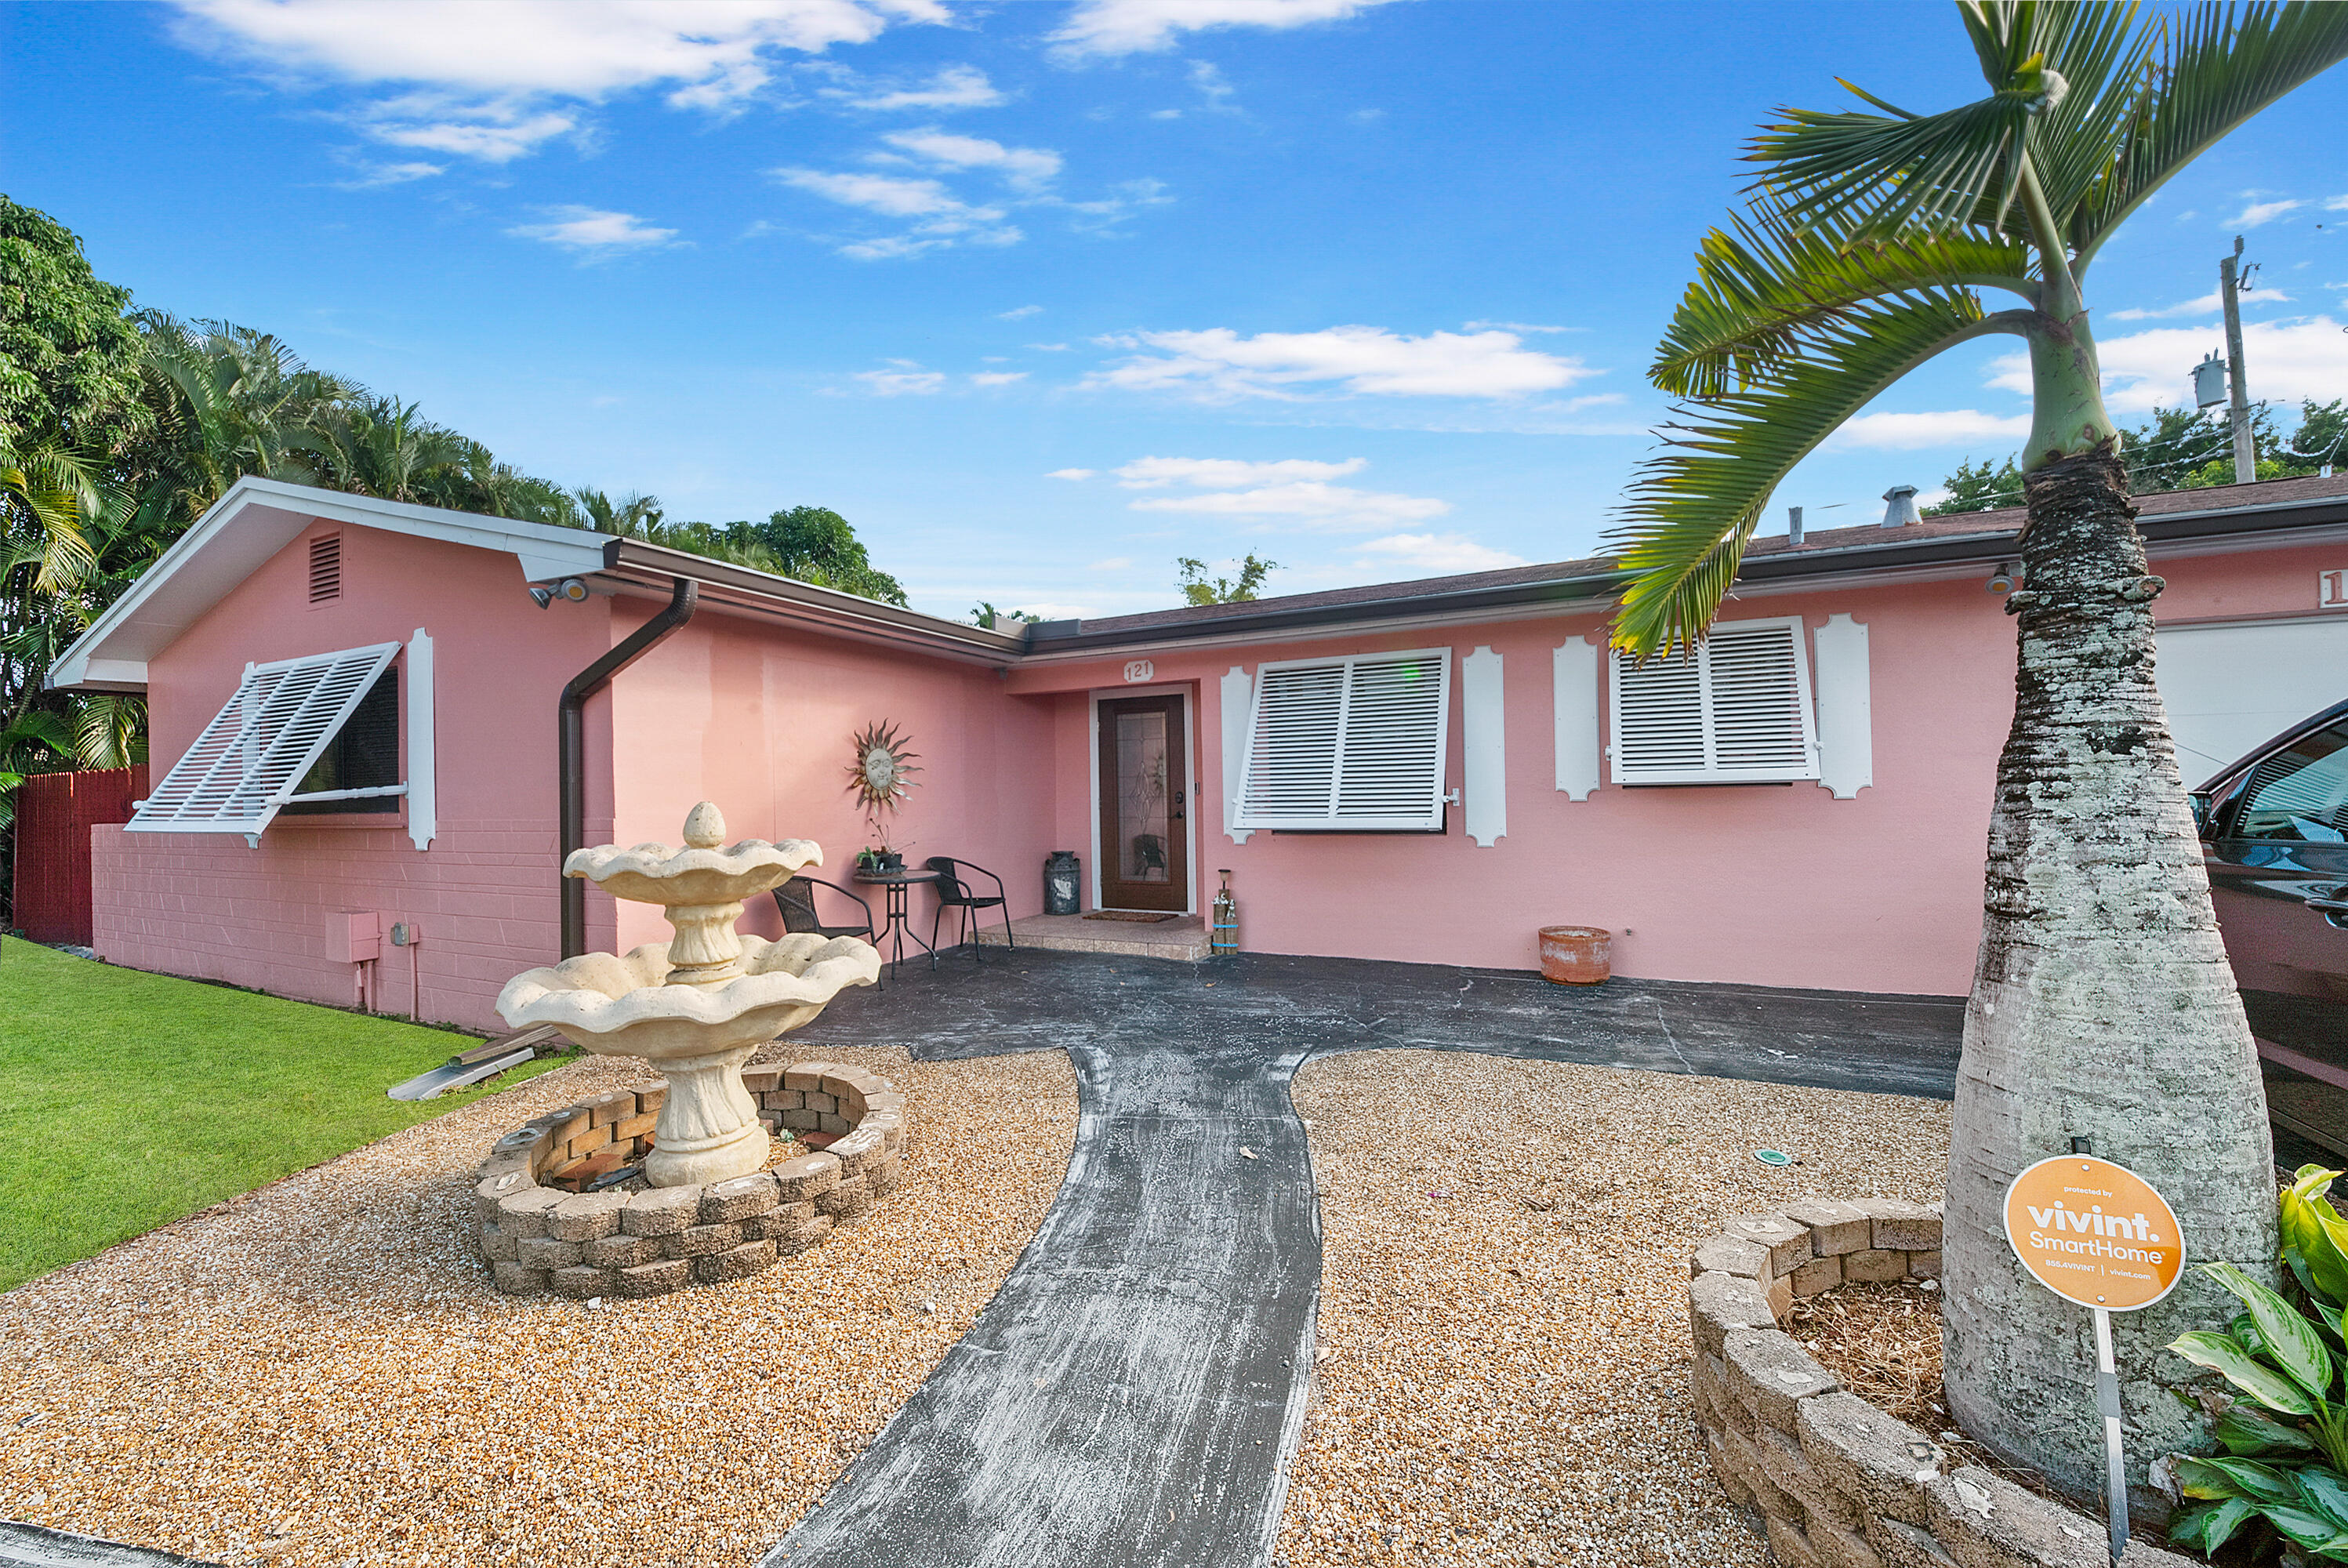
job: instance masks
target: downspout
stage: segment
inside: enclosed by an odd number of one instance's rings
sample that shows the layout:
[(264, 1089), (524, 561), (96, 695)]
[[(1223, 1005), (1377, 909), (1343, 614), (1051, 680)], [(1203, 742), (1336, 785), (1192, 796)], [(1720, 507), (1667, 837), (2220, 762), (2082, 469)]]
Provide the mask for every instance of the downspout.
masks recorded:
[[(564, 859), (584, 844), (584, 756), (583, 711), (586, 701), (624, 669), (692, 619), (697, 605), (697, 584), (687, 578), (675, 578), (671, 603), (578, 674), (564, 687), (559, 702), (559, 742), (560, 848)], [(565, 960), (585, 953), (585, 886), (582, 880), (561, 877), (561, 954)]]

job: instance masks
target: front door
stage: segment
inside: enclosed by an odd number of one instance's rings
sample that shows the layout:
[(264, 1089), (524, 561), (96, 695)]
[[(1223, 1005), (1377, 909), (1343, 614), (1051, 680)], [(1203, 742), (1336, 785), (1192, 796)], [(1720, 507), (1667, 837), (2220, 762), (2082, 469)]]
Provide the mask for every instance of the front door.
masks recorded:
[(1186, 738), (1179, 695), (1102, 700), (1099, 704), (1099, 845), (1100, 903), (1106, 909), (1181, 912), (1188, 908)]

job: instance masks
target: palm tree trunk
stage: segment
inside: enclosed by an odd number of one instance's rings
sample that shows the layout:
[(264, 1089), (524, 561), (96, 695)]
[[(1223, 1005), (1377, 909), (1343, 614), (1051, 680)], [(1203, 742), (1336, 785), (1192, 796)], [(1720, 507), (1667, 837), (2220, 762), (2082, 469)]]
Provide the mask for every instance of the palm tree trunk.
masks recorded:
[[(2154, 594), (2118, 456), (2109, 446), (2052, 461), (2027, 476), (2026, 586), (2008, 603), (2020, 620), (2015, 716), (1999, 769), (1988, 851), (1983, 934), (1964, 1029), (1947, 1189), (1943, 1360), (1952, 1412), (1968, 1433), (2084, 1501), (2102, 1492), (2091, 1315), (2030, 1280), (2002, 1232), (2003, 1193), (2020, 1169), (2089, 1138), (2093, 1152), (2137, 1170), (2167, 1196), (2183, 1222), (2189, 1262), (2224, 1259), (2271, 1283), (2277, 1243), (2271, 1147), (2257, 1058), (2213, 917), (2201, 859), (2154, 676)], [(2183, 1328), (2222, 1324), (2233, 1311), (2217, 1287), (2194, 1273), (2161, 1305), (2114, 1318), (2132, 1493), (2156, 1519), (2167, 1504), (2146, 1486), (2147, 1466), (2164, 1452), (2207, 1446), (2189, 1391), (2196, 1370), (2161, 1347)]]

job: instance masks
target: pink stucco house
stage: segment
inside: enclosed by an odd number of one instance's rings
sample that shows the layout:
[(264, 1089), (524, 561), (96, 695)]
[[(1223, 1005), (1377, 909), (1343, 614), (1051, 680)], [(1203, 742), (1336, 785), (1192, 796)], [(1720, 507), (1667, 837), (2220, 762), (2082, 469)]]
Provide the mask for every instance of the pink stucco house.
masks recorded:
[[(1038, 912), (1044, 857), (1072, 847), (1085, 857), (1086, 906), (1200, 912), (1227, 867), (1252, 950), (1530, 969), (1540, 925), (1574, 922), (1614, 929), (1617, 972), (1655, 978), (1951, 995), (1970, 983), (1993, 764), (2009, 720), (2014, 637), (1993, 582), (2013, 561), (2013, 512), (1759, 541), (1701, 658), (1632, 668), (1604, 651), (1612, 571), (1595, 560), (1002, 632), (951, 622), (635, 542), (246, 479), (218, 504), (56, 665), (57, 686), (149, 695), (155, 786), (133, 823), (93, 829), (96, 946), (108, 961), (485, 1027), (504, 979), (564, 948), (562, 843), (672, 838), (695, 799), (719, 800), (736, 835), (816, 838), (839, 881), (866, 833), (847, 786), (850, 733), (879, 718), (903, 727), (926, 770), (901, 820), (912, 859), (948, 853), (1003, 872), (1015, 918)], [(2348, 476), (2147, 497), (2141, 523), (2164, 578), (2160, 676), (2190, 784), (2348, 688)], [(572, 885), (576, 946), (624, 946), (663, 935), (655, 913)], [(379, 935), (397, 922), (422, 940), (396, 952)]]

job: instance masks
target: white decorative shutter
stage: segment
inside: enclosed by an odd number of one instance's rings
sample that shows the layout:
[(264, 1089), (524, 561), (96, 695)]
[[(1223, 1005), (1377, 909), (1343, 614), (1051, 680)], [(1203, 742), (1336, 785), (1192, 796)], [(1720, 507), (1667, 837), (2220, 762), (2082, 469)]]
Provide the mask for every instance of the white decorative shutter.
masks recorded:
[(1448, 708), (1449, 650), (1443, 649), (1266, 664), (1260, 670), (1234, 826), (1242, 830), (1441, 830), (1445, 742)]
[(1461, 682), (1463, 732), (1463, 800), (1466, 832), (1479, 847), (1489, 847), (1507, 831), (1504, 657), (1488, 646), (1478, 646), (1461, 662)]
[(1847, 614), (1834, 614), (1813, 635), (1820, 783), (1838, 799), (1854, 799), (1860, 789), (1872, 786), (1871, 711), (1868, 627)]
[(1598, 676), (1597, 650), (1585, 638), (1575, 635), (1553, 651), (1553, 711), (1555, 732), (1556, 789), (1575, 801), (1585, 800), (1601, 784), (1599, 724), (1597, 707)]
[(1641, 665), (1618, 654), (1612, 668), (1613, 769), (1618, 784), (1776, 782), (1818, 778), (1818, 749), (1801, 620), (1794, 618), (1717, 624), (1694, 654), (1681, 648)]
[(1244, 844), (1252, 834), (1237, 826), (1252, 705), (1252, 680), (1243, 667), (1234, 665), (1220, 680), (1219, 693), (1222, 779), (1223, 831), (1234, 843)]
[(402, 646), (396, 643), (249, 666), (235, 693), (135, 811), (125, 830), (260, 834), (288, 799)]

